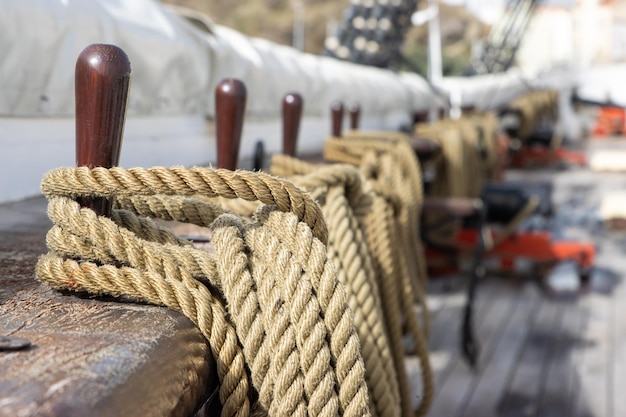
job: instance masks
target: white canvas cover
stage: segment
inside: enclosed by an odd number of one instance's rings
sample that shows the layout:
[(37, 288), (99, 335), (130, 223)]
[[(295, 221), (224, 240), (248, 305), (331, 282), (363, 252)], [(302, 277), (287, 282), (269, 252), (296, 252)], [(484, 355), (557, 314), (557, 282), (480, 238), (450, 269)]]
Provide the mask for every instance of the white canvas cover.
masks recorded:
[(585, 100), (600, 103), (610, 103), (624, 107), (626, 107), (626, 83), (623, 82), (626, 71), (626, 64), (621, 63), (596, 67), (583, 71), (576, 78), (577, 96)]
[(304, 53), (260, 39), (251, 39), (233, 30), (216, 25), (211, 28), (211, 33), (198, 28), (154, 0), (0, 0), (0, 48), (3, 58), (0, 62), (0, 116), (53, 116), (72, 115), (74, 106), (73, 89), (75, 61), (81, 50), (91, 43), (113, 43), (125, 50), (131, 62), (133, 74), (129, 114), (213, 114), (213, 93), (215, 85), (223, 78), (234, 77), (246, 82), (249, 94), (247, 112), (252, 117), (277, 117), (282, 96), (289, 91), (299, 91), (304, 96), (306, 115), (321, 115), (327, 113), (330, 102), (337, 100), (360, 104), (365, 112), (381, 115), (404, 114), (408, 117), (410, 111), (426, 108), (439, 102), (427, 85), (415, 80), (416, 76), (404, 78), (390, 71), (355, 65)]
[(464, 106), (473, 106), (480, 109), (494, 109), (502, 106), (521, 94), (529, 90), (529, 85), (520, 72), (516, 70), (511, 70), (505, 73), (491, 74), (477, 76), (461, 77), (446, 77), (442, 79), (440, 87), (449, 94), (453, 105)]

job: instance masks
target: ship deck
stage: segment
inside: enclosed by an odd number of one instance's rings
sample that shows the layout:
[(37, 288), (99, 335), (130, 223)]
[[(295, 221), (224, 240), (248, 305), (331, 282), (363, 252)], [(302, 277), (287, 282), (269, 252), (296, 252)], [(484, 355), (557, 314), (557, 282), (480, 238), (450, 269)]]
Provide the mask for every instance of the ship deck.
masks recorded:
[[(597, 260), (589, 284), (566, 291), (553, 291), (537, 276), (513, 277), (490, 274), (480, 286), (477, 297), (475, 323), (481, 349), (478, 367), (471, 370), (459, 355), (459, 325), (465, 298), (465, 278), (461, 276), (431, 280), (428, 300), (432, 311), (430, 343), (431, 360), (435, 371), (436, 397), (429, 416), (570, 416), (617, 417), (626, 415), (626, 398), (620, 391), (626, 384), (626, 289), (623, 278), (626, 270), (626, 239), (623, 232), (607, 230), (596, 216), (600, 202), (609, 192), (626, 191), (626, 174), (593, 172), (588, 169), (577, 168), (569, 170), (509, 171), (509, 179), (529, 183), (552, 183), (552, 199), (556, 209), (551, 225), (566, 237), (573, 236), (593, 240), (597, 246)], [(137, 403), (126, 399), (147, 393), (135, 391), (120, 394), (119, 387), (126, 382), (166, 377), (182, 388), (190, 380), (192, 393), (178, 401), (163, 391), (165, 383), (151, 394), (170, 396), (160, 407), (171, 407), (183, 414), (193, 409), (209, 395), (202, 387), (214, 378), (212, 366), (201, 365), (209, 355), (200, 333), (179, 314), (150, 306), (134, 305), (65, 296), (40, 287), (33, 278), (35, 258), (45, 250), (44, 233), (50, 225), (45, 215), (45, 202), (42, 197), (0, 206), (0, 334), (29, 338), (35, 347), (23, 352), (0, 352), (0, 416), (27, 410), (31, 398), (40, 398), (38, 412), (53, 411), (65, 397), (75, 414), (65, 409), (63, 415), (78, 415), (91, 407), (99, 407), (103, 415), (114, 415), (122, 410), (108, 399), (117, 398), (127, 406)], [(179, 375), (160, 365), (179, 355), (192, 358), (181, 362), (189, 374)], [(119, 362), (104, 360), (96, 353), (98, 346), (111, 352), (136, 352)], [(120, 381), (87, 384), (96, 374), (119, 371)], [(34, 376), (27, 368), (35, 364), (46, 367), (37, 384), (28, 388), (24, 381)], [(599, 148), (625, 147), (615, 141), (596, 141), (589, 146)], [(46, 304), (54, 307), (48, 314), (35, 313)], [(72, 355), (64, 358), (56, 351), (46, 349), (64, 349)], [(44, 386), (46, 382), (54, 382), (55, 392)], [(164, 362), (149, 363), (145, 358), (156, 358)], [(80, 326), (74, 322), (81, 317), (87, 318)], [(126, 409), (127, 416), (142, 411)], [(568, 276), (554, 277), (566, 283)], [(75, 348), (80, 343), (86, 344), (84, 349)], [(77, 372), (78, 380), (68, 376)], [(109, 310), (99, 305), (107, 302)], [(67, 379), (59, 377), (65, 371)]]
[[(459, 338), (458, 325), (465, 299), (463, 277), (450, 277), (431, 283), (430, 294), (432, 320), (430, 342), (431, 360), (435, 371), (436, 397), (428, 416), (435, 417), (501, 417), (526, 416), (549, 417), (566, 416), (605, 417), (626, 415), (626, 398), (622, 391), (626, 384), (626, 287), (623, 282), (626, 271), (626, 235), (621, 231), (605, 228), (597, 215), (602, 199), (610, 193), (626, 192), (626, 173), (593, 172), (588, 169), (513, 171), (508, 173), (508, 179), (524, 181), (528, 184), (547, 183), (553, 186), (552, 198), (555, 210), (551, 225), (565, 238), (572, 237), (592, 240), (596, 244), (597, 258), (589, 283), (578, 287), (566, 267), (548, 278), (535, 276), (515, 277), (490, 274), (479, 288), (476, 303), (475, 327), (481, 346), (478, 368), (473, 371), (459, 356)], [(588, 152), (604, 149), (626, 149), (623, 142), (599, 139), (589, 144)]]

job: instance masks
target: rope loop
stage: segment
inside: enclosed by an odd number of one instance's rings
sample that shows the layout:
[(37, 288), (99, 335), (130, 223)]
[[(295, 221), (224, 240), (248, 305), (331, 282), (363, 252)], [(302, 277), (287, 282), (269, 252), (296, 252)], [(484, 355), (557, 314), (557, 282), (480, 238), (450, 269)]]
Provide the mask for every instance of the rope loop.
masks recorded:
[[(196, 324), (207, 339), (217, 364), (223, 417), (245, 417), (250, 415), (343, 416), (369, 416), (369, 396), (354, 315), (348, 305), (348, 295), (327, 252), (327, 230), (321, 209), (306, 192), (287, 181), (264, 174), (177, 167), (169, 169), (156, 167), (148, 169), (61, 168), (45, 175), (41, 188), (49, 199), (48, 214), (54, 225), (46, 236), (50, 252), (38, 260), (36, 278), (54, 288), (127, 297), (179, 310)], [(209, 227), (213, 251), (200, 250), (149, 218), (187, 222)], [(243, 218), (208, 200), (215, 197), (262, 202), (252, 218)], [(72, 200), (80, 196), (108, 197), (115, 200), (116, 208), (108, 219)]]
[(235, 171), (197, 167), (190, 168), (176, 166), (169, 168), (161, 167), (124, 169), (117, 167), (108, 169), (99, 167), (60, 168), (49, 172), (44, 175), (41, 185), (41, 190), (44, 196), (61, 195), (72, 198), (83, 197), (100, 197), (170, 195), (217, 197), (233, 199), (238, 198), (249, 201), (259, 201), (264, 204), (277, 206), (280, 211), (292, 212), (313, 229), (316, 237), (326, 244), (328, 231), (320, 208), (303, 190), (284, 180), (262, 173), (254, 173), (246, 171)]

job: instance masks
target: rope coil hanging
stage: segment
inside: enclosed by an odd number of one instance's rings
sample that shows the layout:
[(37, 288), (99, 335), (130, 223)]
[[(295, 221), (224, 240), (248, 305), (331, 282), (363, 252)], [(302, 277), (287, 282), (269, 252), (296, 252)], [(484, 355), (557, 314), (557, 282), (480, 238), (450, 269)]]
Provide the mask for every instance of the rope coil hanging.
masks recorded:
[[(265, 174), (200, 168), (81, 168), (59, 168), (44, 175), (41, 190), (49, 200), (48, 214), (54, 225), (46, 237), (50, 252), (38, 260), (36, 277), (54, 288), (130, 297), (181, 311), (198, 326), (207, 339), (217, 364), (223, 416), (271, 415), (328, 416), (367, 416), (369, 399), (360, 347), (345, 289), (339, 281), (326, 249), (328, 233), (320, 207), (304, 192), (290, 183)], [(211, 228), (215, 254), (197, 249), (143, 216), (189, 222)], [(263, 202), (252, 219), (243, 219), (202, 198), (207, 197), (239, 198)], [(104, 197), (116, 199), (119, 207), (108, 219), (78, 205), (75, 197)]]
[(559, 91), (554, 90), (540, 90), (530, 92), (517, 98), (510, 103), (506, 110), (518, 112), (520, 118), (517, 133), (520, 140), (524, 141), (529, 138), (539, 123), (545, 118), (555, 120), (558, 116)]
[(355, 324), (361, 343), (370, 395), (372, 415), (389, 417), (401, 415), (401, 403), (397, 377), (388, 336), (385, 326), (385, 315), (371, 258), (364, 234), (364, 223), (371, 208), (371, 195), (366, 189), (367, 185), (356, 168), (348, 165), (314, 165), (284, 155), (273, 155), (272, 160), (271, 173), (287, 177), (296, 184), (305, 188), (321, 205), (328, 223), (329, 233), (328, 252), (336, 267), (339, 280), (345, 285), (348, 295), (348, 303), (355, 314)]
[[(493, 113), (476, 114), (456, 120), (445, 119), (431, 124), (419, 124), (415, 130), (416, 136), (427, 137), (440, 145), (442, 150), (442, 158), (431, 163), (435, 173), (435, 180), (429, 185), (429, 196), (438, 197), (451, 197), (478, 198), (481, 194), (485, 181), (495, 179), (500, 175), (499, 168), (497, 121)], [(440, 226), (428, 234), (428, 239), (432, 242), (445, 245), (453, 241), (462, 224), (462, 220), (449, 221), (446, 226)], [(424, 223), (427, 229), (435, 225), (441, 225), (449, 216), (444, 213), (425, 213), (423, 217)]]
[[(355, 165), (372, 186), (372, 208), (364, 224), (367, 238), (378, 280), (387, 320), (387, 326), (393, 349), (394, 361), (399, 380), (404, 416), (411, 415), (411, 394), (404, 361), (403, 335), (405, 331), (411, 335), (420, 360), (423, 384), (423, 394), (416, 415), (426, 414), (432, 400), (433, 385), (427, 345), (428, 325), (428, 309), (426, 303), (426, 280), (425, 261), (419, 234), (419, 216), (421, 209), (422, 193), (421, 176), (418, 162), (405, 136), (399, 134), (348, 132), (343, 139), (330, 138), (325, 142), (324, 159)], [(423, 320), (418, 320), (415, 304), (419, 306)]]

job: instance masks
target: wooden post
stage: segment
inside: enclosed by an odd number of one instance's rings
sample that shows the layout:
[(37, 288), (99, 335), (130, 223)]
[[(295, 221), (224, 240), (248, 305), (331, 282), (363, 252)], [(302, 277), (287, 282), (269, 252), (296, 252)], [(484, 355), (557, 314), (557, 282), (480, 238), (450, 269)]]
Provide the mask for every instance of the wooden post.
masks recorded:
[(415, 111), (413, 115), (413, 123), (414, 125), (428, 122), (429, 112), (427, 111)]
[(233, 170), (237, 169), (240, 142), (247, 95), (246, 87), (240, 80), (234, 79), (225, 79), (220, 82), (216, 88), (215, 95), (216, 128), (217, 146), (217, 167)]
[[(113, 45), (93, 44), (84, 49), (77, 59), (75, 71), (76, 127), (76, 166), (99, 167), (109, 168), (118, 165), (123, 134), (131, 71), (129, 59), (123, 50)], [(89, 207), (101, 215), (110, 216), (111, 202), (105, 198), (82, 198), (78, 201), (85, 207)]]
[(461, 106), (461, 111), (463, 116), (472, 114), (476, 112), (476, 107), (473, 105), (469, 105), (465, 106)]
[(282, 105), (283, 131), (283, 154), (294, 157), (296, 154), (297, 143), (303, 104), (303, 100), (300, 94), (296, 93), (289, 93), (283, 98)]
[(351, 130), (358, 130), (359, 128), (360, 116), (360, 112), (361, 110), (359, 105), (358, 104), (354, 104), (349, 108), (350, 122), (350, 126)]
[(332, 128), (331, 132), (333, 136), (338, 138), (342, 136), (342, 129), (344, 113), (344, 107), (342, 102), (337, 101), (332, 104), (331, 108)]

